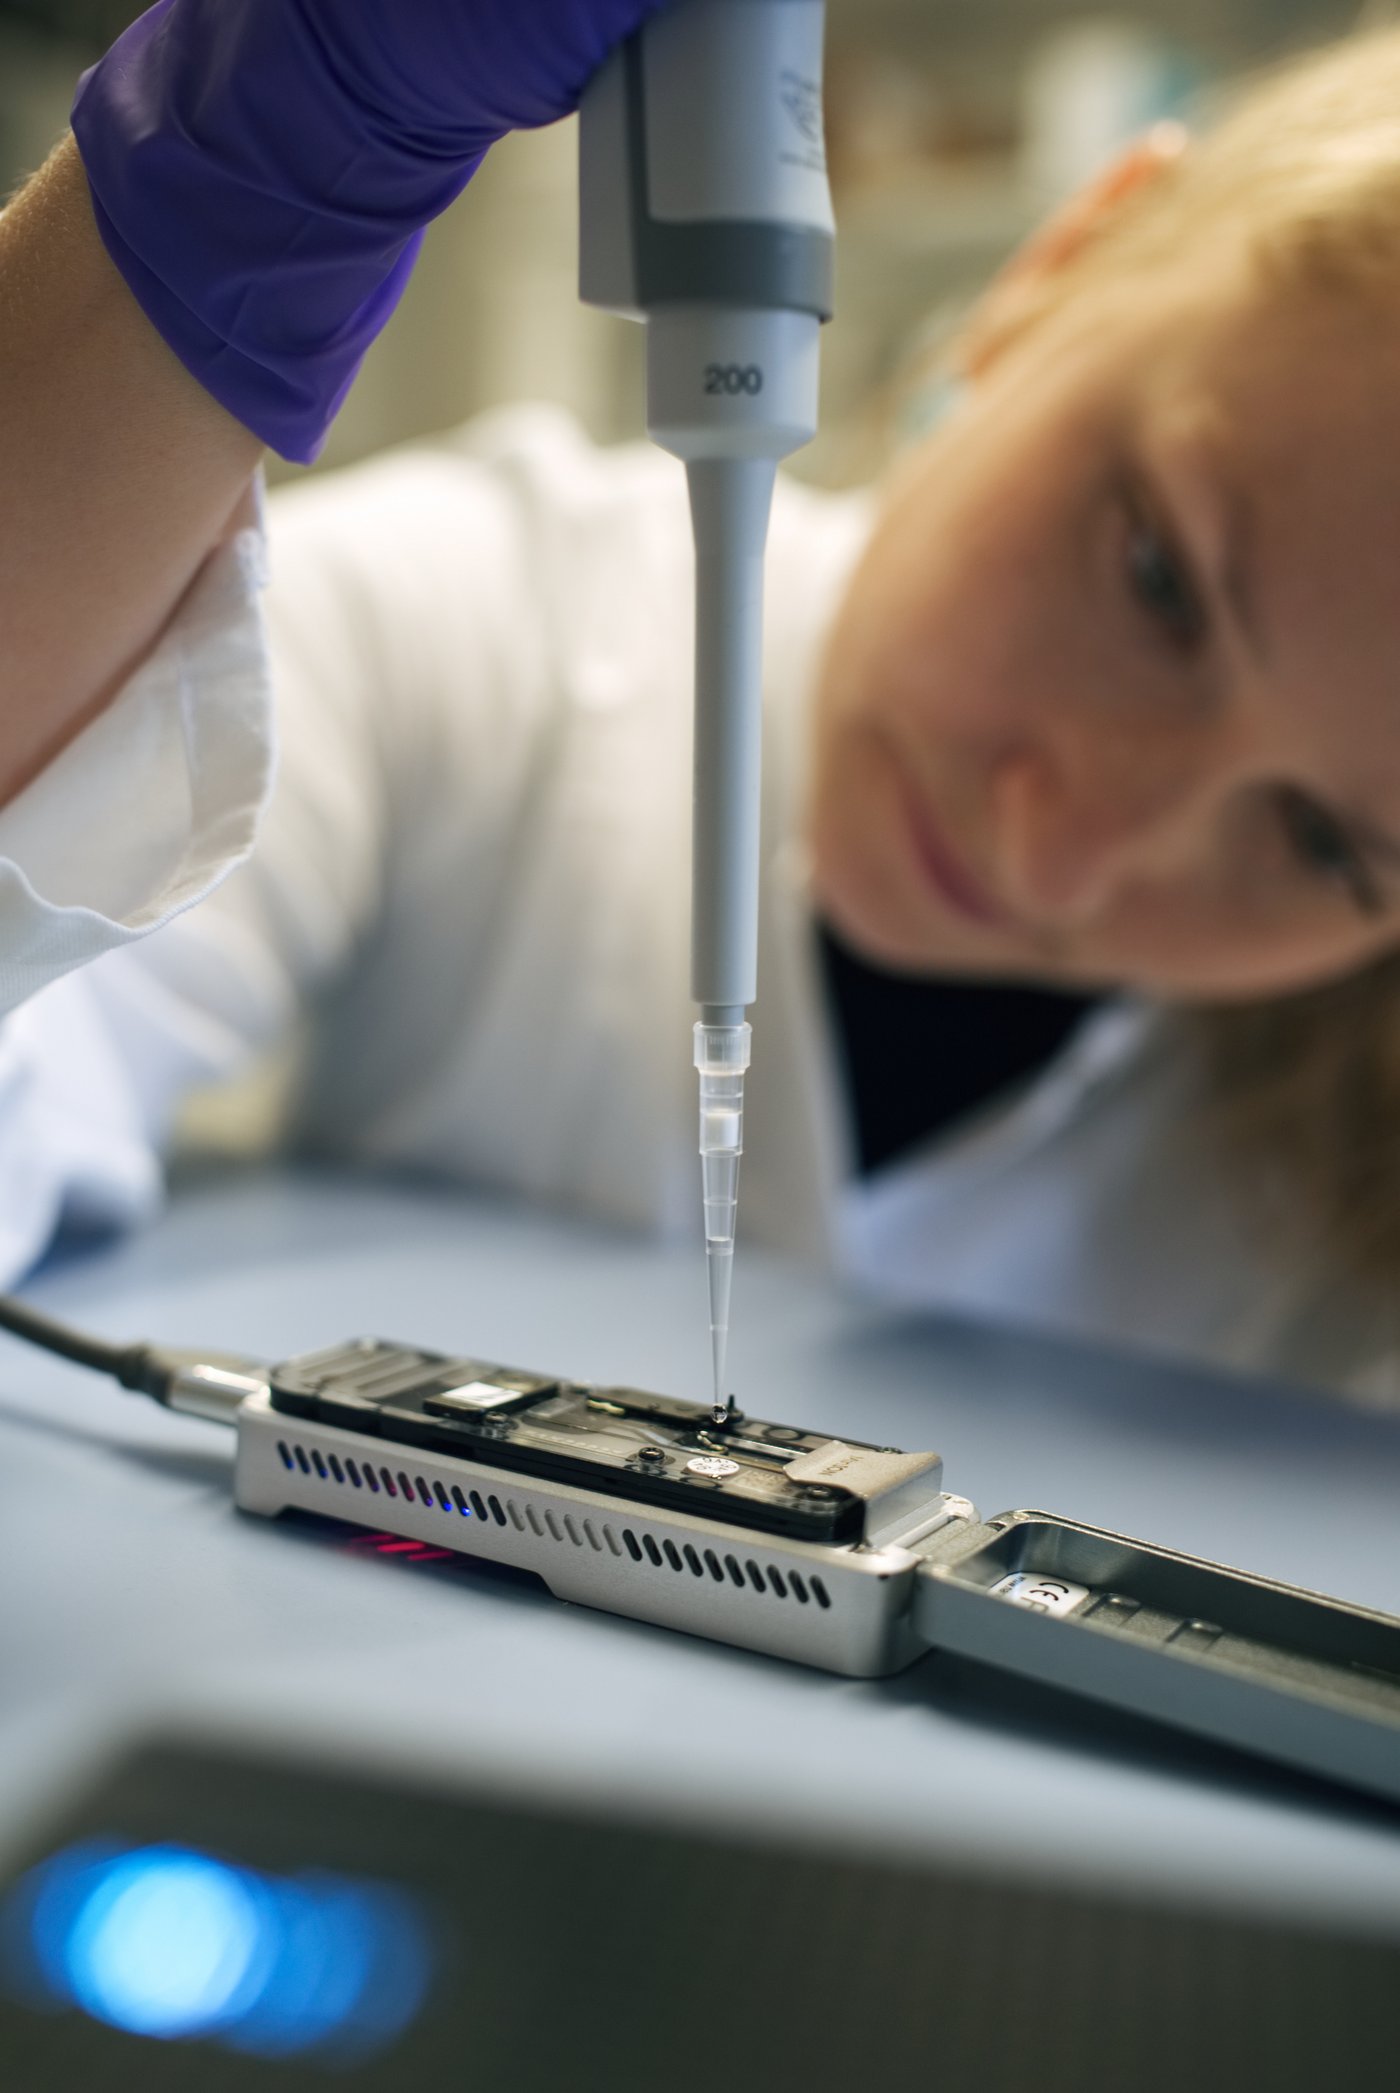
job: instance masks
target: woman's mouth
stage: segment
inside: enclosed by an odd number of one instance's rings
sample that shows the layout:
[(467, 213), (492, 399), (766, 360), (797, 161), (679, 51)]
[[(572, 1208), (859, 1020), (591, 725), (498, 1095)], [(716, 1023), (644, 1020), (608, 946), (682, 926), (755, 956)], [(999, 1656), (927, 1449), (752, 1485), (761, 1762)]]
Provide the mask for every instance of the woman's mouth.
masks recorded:
[(926, 884), (942, 903), (970, 922), (1004, 930), (1013, 927), (1010, 918), (958, 857), (925, 803), (906, 784), (904, 794), (915, 859)]

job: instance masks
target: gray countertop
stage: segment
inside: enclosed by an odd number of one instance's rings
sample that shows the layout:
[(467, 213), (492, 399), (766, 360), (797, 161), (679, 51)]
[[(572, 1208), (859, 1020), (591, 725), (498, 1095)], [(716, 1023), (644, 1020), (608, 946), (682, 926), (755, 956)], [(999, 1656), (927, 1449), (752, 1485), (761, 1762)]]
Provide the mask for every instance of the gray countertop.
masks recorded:
[[(16, 1837), (62, 1786), (121, 1739), (159, 1726), (270, 1740), (294, 1751), (610, 1805), (687, 1822), (760, 1825), (858, 1847), (1117, 1882), (1400, 1935), (1400, 1815), (937, 1657), (886, 1683), (848, 1682), (559, 1603), (530, 1581), (471, 1563), (414, 1566), (368, 1555), (343, 1528), (240, 1517), (229, 1503), (230, 1438), (0, 1338), (0, 1840)], [(734, 1382), (750, 1412), (944, 1454), (947, 1482), (987, 1512), (1034, 1505), (1400, 1613), (1400, 1423), (1327, 1400), (948, 1319), (890, 1315), (774, 1259), (746, 1252), (736, 1276)], [(36, 1302), (109, 1334), (243, 1349), (272, 1358), (365, 1332), (700, 1397), (705, 1391), (704, 1277), (697, 1255), (424, 1186), (317, 1174), (266, 1174), (190, 1182), (145, 1236), (55, 1267), (30, 1290)]]

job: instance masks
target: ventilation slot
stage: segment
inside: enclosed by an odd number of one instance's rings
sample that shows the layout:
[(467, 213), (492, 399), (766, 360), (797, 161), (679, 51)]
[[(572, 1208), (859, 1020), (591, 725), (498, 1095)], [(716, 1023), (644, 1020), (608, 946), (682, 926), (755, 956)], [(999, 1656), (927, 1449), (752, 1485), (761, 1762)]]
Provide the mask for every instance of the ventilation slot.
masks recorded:
[[(277, 1451), (284, 1468), (309, 1475), (314, 1471), (320, 1480), (367, 1489), (377, 1494), (381, 1489), (412, 1504), (417, 1497), (429, 1509), (485, 1519), (488, 1515), (486, 1506), (475, 1491), (467, 1495), (455, 1484), (450, 1492), (440, 1480), (431, 1484), (422, 1476), (412, 1478), (402, 1470), (395, 1478), (386, 1468), (377, 1472), (366, 1462), (362, 1470), (354, 1458), (347, 1455), (343, 1461), (333, 1452), (326, 1456), (313, 1447), (309, 1454), (299, 1444), (277, 1441)], [(499, 1511), (495, 1514), (501, 1524), (505, 1521)], [(520, 1523), (512, 1507), (512, 1516)]]
[(526, 1505), (523, 1512), (517, 1503), (453, 1486), (381, 1467), (377, 1473), (367, 1461), (361, 1468), (352, 1457), (325, 1456), (317, 1449), (307, 1450), (297, 1443), (278, 1440), (275, 1447), (284, 1468), (342, 1486), (363, 1487), (452, 1515), (494, 1520), (499, 1527), (511, 1526), (518, 1532), (619, 1557), (625, 1552), (631, 1561), (711, 1580), (755, 1593), (831, 1609), (832, 1600), (821, 1578), (737, 1558), (683, 1544), (622, 1528), (620, 1535), (610, 1526), (595, 1527), (593, 1521)]
[[(721, 1559), (709, 1548), (700, 1553), (690, 1542), (679, 1546), (668, 1537), (659, 1542), (649, 1534), (622, 1528), (619, 1537), (610, 1526), (603, 1526), (601, 1543), (590, 1521), (581, 1522), (589, 1545), (600, 1550), (604, 1542), (613, 1555), (621, 1555), (623, 1548), (634, 1563), (646, 1563), (703, 1579), (707, 1575), (721, 1585), (727, 1577), (736, 1588), (779, 1599), (791, 1597), (806, 1605), (814, 1596), (820, 1606), (829, 1607), (830, 1600), (819, 1578), (807, 1579), (794, 1570), (785, 1574), (775, 1566), (764, 1566), (752, 1558), (743, 1561), (730, 1554)], [(563, 1524), (573, 1545), (583, 1545), (572, 1518), (566, 1515)], [(547, 1511), (543, 1516), (554, 1539), (565, 1539), (553, 1515)], [(533, 1509), (528, 1513), (535, 1532), (541, 1529)]]

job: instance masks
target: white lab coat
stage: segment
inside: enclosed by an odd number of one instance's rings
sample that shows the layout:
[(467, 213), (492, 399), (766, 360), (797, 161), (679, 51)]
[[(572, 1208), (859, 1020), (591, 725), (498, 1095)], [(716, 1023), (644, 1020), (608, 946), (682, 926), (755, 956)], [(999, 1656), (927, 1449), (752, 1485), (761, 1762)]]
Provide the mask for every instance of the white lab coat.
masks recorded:
[[(19, 1269), (64, 1212), (135, 1217), (158, 1195), (158, 1159), (179, 1096), (301, 1028), (301, 1068), (289, 1131), (303, 1144), (435, 1170), (641, 1230), (696, 1230), (698, 1197), (687, 972), (691, 581), (688, 523), (680, 468), (648, 448), (596, 452), (562, 416), (534, 409), (495, 416), (448, 440), (300, 487), (274, 500), (267, 618), (282, 737), (281, 773), (258, 853), (201, 907), (43, 996), (12, 1021), (7, 1053), (27, 1076), (0, 1074), (0, 1256)], [(819, 991), (799, 840), (804, 724), (824, 629), (870, 524), (867, 501), (783, 487), (776, 504), (769, 565), (763, 916), (740, 1216), (744, 1235), (807, 1258), (890, 1301), (965, 1310), (1330, 1384), (1371, 1401), (1400, 1401), (1394, 1310), (1331, 1284), (1300, 1213), (1284, 1235), (1268, 1235), (1204, 1141), (1192, 1066), (1167, 1017), (1126, 1001), (1102, 1009), (1028, 1090), (863, 1185), (854, 1180), (827, 1016)], [(202, 673), (235, 708), (259, 686), (258, 625), (248, 586), (203, 654)]]
[(134, 942), (199, 899), (249, 852), (271, 780), (271, 692), (256, 597), (264, 566), (261, 526), (253, 503), (247, 523), (209, 558), (158, 644), (110, 705), (0, 813), (0, 1017), (79, 965)]

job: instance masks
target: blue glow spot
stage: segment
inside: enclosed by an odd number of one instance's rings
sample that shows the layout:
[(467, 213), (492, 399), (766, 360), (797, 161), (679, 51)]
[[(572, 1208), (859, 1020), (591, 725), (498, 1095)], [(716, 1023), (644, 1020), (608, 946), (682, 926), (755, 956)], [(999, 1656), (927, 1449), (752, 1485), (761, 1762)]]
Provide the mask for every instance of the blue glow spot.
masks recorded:
[(172, 1845), (131, 1849), (93, 1840), (60, 1853), (29, 1874), (0, 1908), (0, 1948), (11, 1989), (48, 2004), (69, 2004), (127, 2033), (159, 2039), (212, 2039), (236, 2050), (271, 2058), (317, 2050), (350, 2060), (386, 2046), (417, 2016), (429, 1983), (432, 1959), (428, 1935), (416, 1905), (392, 1888), (323, 1874), (275, 1878)]
[(68, 1987), (75, 2001), (94, 2017), (133, 2033), (166, 2038), (208, 2032), (228, 2013), (262, 1946), (258, 1906), (237, 1872), (212, 1861), (174, 1849), (155, 1849), (129, 1855), (107, 1868), (90, 1891), (69, 1934), (65, 1952)]

